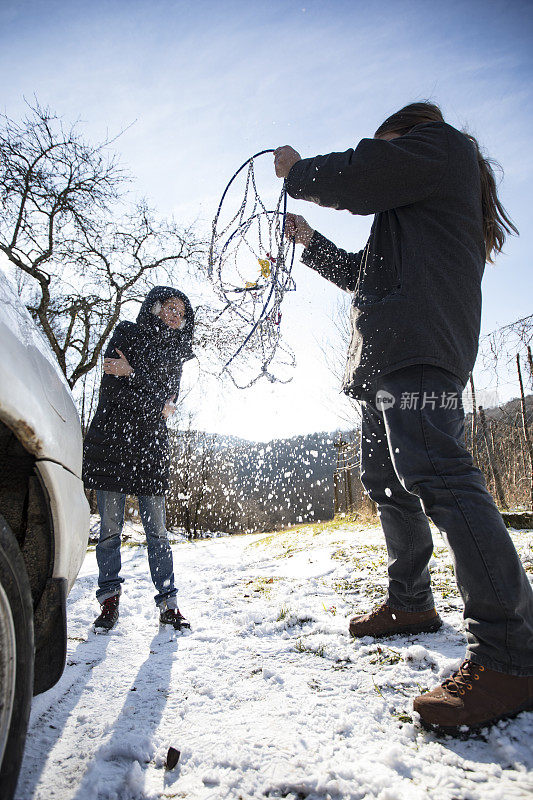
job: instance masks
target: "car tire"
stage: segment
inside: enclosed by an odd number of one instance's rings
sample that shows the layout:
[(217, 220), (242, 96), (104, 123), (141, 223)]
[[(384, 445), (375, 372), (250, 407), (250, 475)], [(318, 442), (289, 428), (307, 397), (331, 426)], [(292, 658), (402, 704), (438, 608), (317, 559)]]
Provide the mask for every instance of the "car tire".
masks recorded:
[(4, 518), (0, 515), (0, 782), (2, 800), (11, 800), (15, 792), (23, 754), (33, 691), (34, 650), (33, 609), (31, 591), (23, 559), (17, 541)]

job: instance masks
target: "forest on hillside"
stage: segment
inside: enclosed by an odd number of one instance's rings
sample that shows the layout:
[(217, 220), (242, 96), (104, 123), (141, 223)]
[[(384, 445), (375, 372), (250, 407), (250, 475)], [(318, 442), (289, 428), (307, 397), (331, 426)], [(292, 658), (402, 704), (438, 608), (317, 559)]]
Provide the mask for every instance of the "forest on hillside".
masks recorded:
[[(187, 429), (173, 432), (171, 484), (167, 497), (168, 525), (185, 529), (191, 537), (210, 531), (244, 532), (273, 530), (302, 523), (331, 519), (335, 513), (367, 513), (371, 505), (360, 482), (359, 463), (360, 430), (315, 433), (263, 443)], [(465, 445), (472, 452), (475, 463), (482, 470), (489, 488), (501, 510), (531, 508), (531, 467), (524, 430), (521, 400), (515, 399), (499, 406), (468, 413), (465, 417)], [(529, 438), (533, 438), (533, 394), (524, 399)]]

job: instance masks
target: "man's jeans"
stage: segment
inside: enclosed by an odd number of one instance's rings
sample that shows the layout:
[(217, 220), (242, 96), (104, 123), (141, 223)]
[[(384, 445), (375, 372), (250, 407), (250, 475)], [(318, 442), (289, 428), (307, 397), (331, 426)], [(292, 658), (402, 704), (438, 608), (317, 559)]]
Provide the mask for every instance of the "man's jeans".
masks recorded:
[(499, 512), (487, 489), (482, 473), (477, 469), (464, 445), (464, 413), (461, 402), (463, 386), (455, 376), (441, 368), (421, 364), (401, 369), (379, 377), (373, 387), (364, 389), (360, 399), (362, 414), (361, 461), (362, 481), (372, 500), (377, 503), (388, 550), (389, 595), (387, 601), (391, 607), (408, 611), (424, 611), (433, 607), (428, 564), (434, 548), (427, 517), (431, 519), (444, 536), (452, 555), (457, 583), (465, 606), (464, 614), (467, 639), (467, 656), (475, 662), (498, 671), (518, 675), (533, 675), (533, 591)]
[[(165, 511), (165, 498), (161, 496), (138, 496), (139, 510), (146, 536), (149, 565), (153, 583), (158, 592), (155, 596), (156, 605), (166, 608), (177, 608), (177, 590), (174, 585), (173, 562), (172, 552), (167, 537)], [(98, 588), (96, 595), (100, 603), (112, 596), (121, 593), (121, 585), (125, 580), (119, 576), (121, 565), (121, 534), (124, 522), (125, 494), (105, 491), (97, 491), (97, 505), (101, 517), (100, 538), (95, 550), (99, 569)]]

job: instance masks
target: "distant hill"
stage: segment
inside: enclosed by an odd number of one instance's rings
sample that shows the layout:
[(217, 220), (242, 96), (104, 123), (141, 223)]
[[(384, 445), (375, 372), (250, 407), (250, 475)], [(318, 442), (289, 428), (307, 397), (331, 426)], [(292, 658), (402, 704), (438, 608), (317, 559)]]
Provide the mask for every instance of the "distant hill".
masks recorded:
[[(350, 467), (352, 497), (356, 502), (362, 491), (359, 474), (359, 431), (338, 431), (322, 432), (275, 440), (266, 443), (201, 431), (183, 431), (174, 434), (174, 479), (170, 509), (172, 518), (189, 528), (197, 526), (199, 530), (266, 530), (304, 522), (331, 519), (334, 514), (334, 474), (337, 466), (339, 438), (350, 442), (347, 454)], [(514, 428), (513, 437), (521, 425), (520, 399), (514, 399), (499, 406), (485, 409), (487, 421)], [(527, 395), (526, 402), (529, 423), (533, 420), (533, 395)], [(465, 419), (466, 435), (470, 430), (471, 416), (470, 412)], [(341, 494), (344, 483), (342, 469), (338, 485)]]
[[(202, 480), (213, 483), (213, 472), (219, 484), (210, 488), (210, 497), (218, 496), (218, 501), (211, 501), (215, 509), (224, 504), (220, 497), (221, 493), (228, 502), (236, 504), (257, 521), (264, 516), (266, 528), (311, 521), (331, 519), (334, 514), (334, 473), (337, 462), (337, 451), (335, 444), (340, 438), (355, 440), (355, 434), (337, 431), (317, 433), (276, 440), (265, 443), (191, 430), (185, 435), (189, 437), (189, 446), (197, 450), (196, 463), (188, 469), (198, 476), (197, 481)], [(203, 454), (207, 446), (211, 454), (211, 467), (198, 470), (198, 464), (205, 461)], [(358, 444), (354, 444), (352, 461), (358, 451)], [(358, 480), (358, 470), (354, 470), (354, 477)], [(182, 471), (187, 468), (184, 462)]]
[[(516, 424), (517, 419), (521, 419), (521, 402), (520, 398), (515, 398), (499, 406), (489, 407), (484, 409), (487, 420), (493, 420), (500, 423), (512, 425)], [(525, 395), (526, 415), (528, 424), (533, 424), (533, 394)], [(466, 416), (466, 420), (471, 420), (472, 414), (470, 411)]]

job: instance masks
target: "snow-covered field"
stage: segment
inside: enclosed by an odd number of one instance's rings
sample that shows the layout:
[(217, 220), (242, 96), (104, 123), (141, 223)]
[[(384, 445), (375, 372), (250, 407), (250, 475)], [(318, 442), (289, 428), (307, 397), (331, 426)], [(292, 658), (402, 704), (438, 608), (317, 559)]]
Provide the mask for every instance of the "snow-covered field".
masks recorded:
[[(353, 641), (347, 633), (347, 619), (355, 608), (368, 611), (383, 595), (385, 583), (385, 553), (380, 530), (326, 525), (277, 534), (219, 538), (173, 545), (181, 608), (194, 627), (188, 636), (159, 629), (144, 545), (123, 546), (123, 574), (126, 578), (119, 622), (110, 635), (95, 635), (90, 628), (98, 609), (94, 597), (97, 573), (94, 549), (89, 552), (69, 600), (69, 649), (65, 673), (57, 686), (35, 699), (16, 800), (134, 800), (162, 798), (216, 799), (281, 798), (313, 800), (375, 798), (379, 800), (505, 800), (533, 796), (533, 713), (525, 713), (464, 740), (436, 736), (421, 729), (412, 717), (411, 699), (425, 687), (432, 687), (459, 665), (464, 652), (460, 605), (443, 541), (437, 533), (432, 568), (437, 605), (447, 624), (436, 634), (398, 637), (378, 643), (371, 639)], [(533, 533), (524, 531), (512, 535), (530, 571), (533, 567)], [(169, 746), (182, 752), (174, 770), (164, 768)]]

